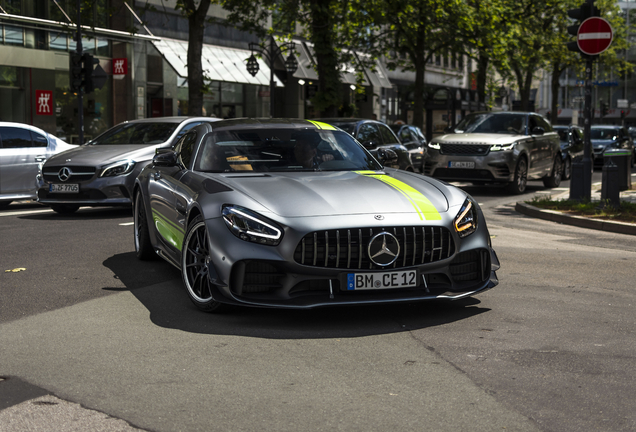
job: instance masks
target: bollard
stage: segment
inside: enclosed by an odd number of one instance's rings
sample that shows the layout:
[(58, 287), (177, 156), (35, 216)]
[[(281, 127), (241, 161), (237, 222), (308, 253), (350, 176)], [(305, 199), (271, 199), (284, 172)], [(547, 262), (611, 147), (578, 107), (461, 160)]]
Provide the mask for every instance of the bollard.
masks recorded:
[(619, 173), (618, 166), (614, 164), (611, 157), (606, 159), (602, 169), (602, 176), (601, 199), (604, 206), (607, 202), (616, 208), (620, 207)]
[(570, 183), (570, 192), (569, 199), (572, 200), (583, 201), (586, 197), (589, 199), (589, 190), (587, 194), (585, 193), (584, 170), (584, 165), (582, 161), (583, 160), (575, 159), (572, 164), (572, 171)]
[(612, 149), (604, 151), (604, 160), (610, 159), (617, 167), (618, 172), (617, 179), (618, 187), (619, 191), (623, 191), (631, 189), (631, 165), (632, 151), (624, 149)]

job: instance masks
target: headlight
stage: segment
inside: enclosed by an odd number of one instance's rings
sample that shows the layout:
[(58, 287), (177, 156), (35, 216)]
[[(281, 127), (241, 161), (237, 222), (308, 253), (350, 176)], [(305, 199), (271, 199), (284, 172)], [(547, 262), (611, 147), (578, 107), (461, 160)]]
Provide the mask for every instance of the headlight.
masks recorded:
[(515, 147), (516, 143), (511, 143), (513, 144), (499, 145), (500, 144), (493, 145), (491, 146), (490, 151), (507, 151), (511, 150)]
[(104, 168), (102, 172), (101, 177), (105, 177), (122, 175), (130, 173), (135, 167), (135, 162), (131, 160), (126, 160), (122, 161), (119, 161), (108, 166)]
[(454, 221), (454, 226), (460, 238), (466, 237), (476, 231), (478, 223), (477, 211), (476, 206), (470, 198), (467, 198), (460, 210)]
[(279, 244), (281, 240), (283, 232), (274, 223), (251, 211), (238, 206), (224, 205), (222, 209), (222, 216), (227, 226), (233, 234), (242, 240), (261, 244), (274, 246)]
[(430, 142), (429, 144), (428, 142), (428, 147), (436, 150), (440, 150), (441, 146), (439, 143)]

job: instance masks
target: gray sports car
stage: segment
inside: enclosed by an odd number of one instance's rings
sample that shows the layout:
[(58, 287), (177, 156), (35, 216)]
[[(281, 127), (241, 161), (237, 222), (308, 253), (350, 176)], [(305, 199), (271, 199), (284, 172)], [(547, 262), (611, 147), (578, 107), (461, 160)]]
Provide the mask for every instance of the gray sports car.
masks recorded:
[(396, 157), (393, 152), (378, 152), (378, 161), (346, 132), (325, 123), (293, 119), (236, 119), (203, 124), (188, 131), (172, 149), (161, 149), (137, 177), (134, 189), (134, 242), (138, 259), (151, 259), (158, 255), (181, 270), (184, 285), (195, 306), (207, 312), (217, 311), (227, 304), (292, 308), (437, 299), (456, 299), (477, 294), (497, 285), (498, 262), (482, 212), (476, 202), (462, 190), (442, 182), (413, 173), (382, 167), (387, 158)]

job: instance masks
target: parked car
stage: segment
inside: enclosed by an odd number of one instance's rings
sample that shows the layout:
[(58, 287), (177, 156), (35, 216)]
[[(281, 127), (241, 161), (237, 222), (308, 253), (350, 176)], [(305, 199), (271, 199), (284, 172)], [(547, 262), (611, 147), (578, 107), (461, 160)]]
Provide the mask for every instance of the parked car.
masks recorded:
[(429, 143), (425, 171), (427, 175), (449, 181), (468, 181), (476, 184), (505, 183), (511, 193), (520, 194), (525, 191), (528, 180), (543, 180), (545, 187), (558, 187), (561, 181), (562, 157), (558, 135), (553, 130), (551, 125), (539, 114), (527, 112), (483, 112), (467, 114), (450, 133), (435, 137)]
[[(584, 156), (584, 146), (585, 142), (584, 137), (584, 129), (575, 125), (566, 126), (556, 125), (553, 128), (559, 136), (563, 161), (562, 178), (566, 180), (571, 179), (572, 169), (572, 162), (581, 158)], [(590, 155), (594, 160), (594, 154), (592, 153)]]
[(603, 155), (605, 151), (615, 149), (621, 149), (631, 151), (632, 155), (631, 162), (631, 167), (635, 165), (636, 153), (633, 141), (626, 128), (621, 126), (609, 125), (591, 125), (590, 137), (595, 157), (594, 161), (596, 166), (602, 166), (604, 162)]
[(217, 312), (226, 304), (291, 308), (398, 302), (437, 299), (456, 299), (477, 294), (497, 285), (499, 262), (491, 244), (485, 219), (479, 205), (462, 190), (434, 179), (382, 166), (369, 152), (345, 132), (326, 123), (294, 119), (233, 119), (199, 125), (186, 133), (173, 149), (161, 150), (137, 177), (133, 191), (134, 241), (138, 259), (152, 259), (158, 255), (180, 269), (187, 293), (194, 304), (203, 311)]
[(420, 128), (415, 126), (402, 124), (394, 124), (389, 126), (398, 137), (400, 141), (409, 152), (411, 156), (411, 160), (416, 170), (421, 173), (424, 173), (425, 161), (427, 154), (427, 140)]
[(13, 200), (36, 199), (36, 176), (41, 165), (54, 154), (76, 147), (36, 127), (26, 124), (10, 122), (0, 122), (0, 208), (8, 206)]
[(83, 145), (49, 159), (44, 165), (38, 179), (37, 201), (50, 206), (57, 213), (73, 213), (81, 206), (130, 206), (132, 202), (132, 190), (135, 178), (146, 164), (150, 162), (157, 150), (173, 146), (186, 131), (199, 124), (219, 120), (209, 117), (165, 117), (128, 121), (117, 125)]
[(397, 136), (385, 123), (375, 120), (352, 118), (325, 118), (318, 121), (337, 126), (354, 137), (368, 150), (376, 157), (378, 157), (378, 149), (389, 149), (395, 152), (397, 156), (397, 161), (387, 161), (387, 166), (413, 172), (415, 169), (408, 149), (402, 144)]

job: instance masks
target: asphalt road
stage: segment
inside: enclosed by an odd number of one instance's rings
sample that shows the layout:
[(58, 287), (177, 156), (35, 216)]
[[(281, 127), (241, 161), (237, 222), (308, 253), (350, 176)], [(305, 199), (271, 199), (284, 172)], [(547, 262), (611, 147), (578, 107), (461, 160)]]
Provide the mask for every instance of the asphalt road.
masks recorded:
[(194, 309), (183, 290), (178, 271), (162, 261), (138, 262), (133, 255), (131, 211), (114, 209), (82, 209), (73, 216), (61, 216), (38, 206), (13, 204), (0, 214), (3, 251), (0, 257), (0, 364), (0, 397), (0, 431), (49, 430), (121, 430), (184, 431), (197, 430), (278, 431), (319, 430), (550, 431), (636, 431), (635, 365), (636, 351), (635, 276), (636, 242), (632, 236), (604, 233), (532, 219), (514, 212), (514, 203), (545, 191), (533, 182), (527, 195), (512, 198), (499, 189), (465, 187), (482, 205), (501, 264), (500, 286), (475, 298), (457, 302), (289, 311), (238, 308), (224, 315), (208, 315)]

